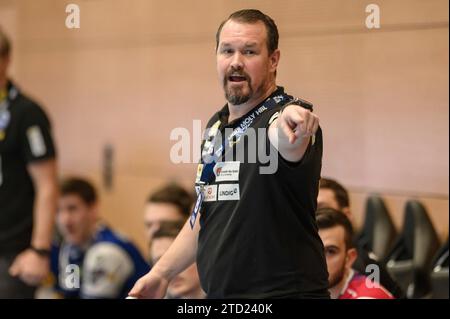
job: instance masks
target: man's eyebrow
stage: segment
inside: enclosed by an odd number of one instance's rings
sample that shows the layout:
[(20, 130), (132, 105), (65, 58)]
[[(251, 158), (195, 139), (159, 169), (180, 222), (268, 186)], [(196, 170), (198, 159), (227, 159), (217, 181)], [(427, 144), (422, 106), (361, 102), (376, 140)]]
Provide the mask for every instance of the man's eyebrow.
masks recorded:
[[(245, 48), (252, 47), (256, 47), (258, 45), (257, 42), (246, 42), (244, 45)], [(228, 47), (232, 46), (232, 44), (227, 42), (223, 42), (221, 43), (220, 43), (219, 47)]]
[(329, 249), (335, 249), (339, 250), (339, 247), (335, 245), (328, 245), (324, 248)]

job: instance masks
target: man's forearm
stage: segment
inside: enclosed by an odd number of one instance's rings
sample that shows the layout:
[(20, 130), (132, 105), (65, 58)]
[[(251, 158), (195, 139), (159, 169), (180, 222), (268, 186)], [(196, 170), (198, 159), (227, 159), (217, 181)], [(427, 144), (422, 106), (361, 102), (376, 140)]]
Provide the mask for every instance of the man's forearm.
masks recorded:
[(56, 204), (58, 193), (56, 185), (50, 184), (43, 187), (38, 187), (36, 191), (33, 228), (31, 245), (40, 249), (49, 249), (51, 244), (56, 210)]
[(167, 279), (170, 280), (192, 264), (196, 259), (198, 240), (198, 236), (200, 227), (198, 219), (193, 229), (191, 229), (190, 224), (188, 220), (178, 235), (173, 243), (167, 251), (155, 265), (151, 270), (158, 273)]

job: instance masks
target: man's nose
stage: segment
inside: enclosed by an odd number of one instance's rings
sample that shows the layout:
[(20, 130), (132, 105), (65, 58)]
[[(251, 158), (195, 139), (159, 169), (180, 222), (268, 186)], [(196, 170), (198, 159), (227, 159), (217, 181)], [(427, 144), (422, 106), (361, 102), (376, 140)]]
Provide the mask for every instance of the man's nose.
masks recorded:
[(68, 213), (64, 210), (60, 210), (58, 213), (57, 217), (57, 221), (62, 225), (65, 226), (71, 223), (71, 217), (69, 213)]
[(243, 61), (243, 57), (241, 53), (239, 52), (235, 52), (232, 58), (231, 64), (230, 65), (233, 70), (239, 70), (243, 69), (244, 64)]

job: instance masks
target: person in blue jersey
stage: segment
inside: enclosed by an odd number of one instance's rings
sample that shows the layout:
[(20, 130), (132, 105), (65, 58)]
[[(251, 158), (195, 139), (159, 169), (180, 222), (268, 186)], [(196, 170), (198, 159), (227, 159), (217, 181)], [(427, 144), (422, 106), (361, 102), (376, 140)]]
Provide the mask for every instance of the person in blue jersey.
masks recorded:
[(61, 183), (60, 190), (61, 195), (58, 203), (57, 222), (58, 229), (61, 235), (61, 243), (53, 246), (51, 253), (51, 266), (55, 291), (61, 298), (125, 298), (129, 290), (137, 279), (148, 272), (150, 268), (135, 245), (101, 222), (99, 217), (97, 193), (93, 185), (86, 180), (79, 178), (68, 178)]

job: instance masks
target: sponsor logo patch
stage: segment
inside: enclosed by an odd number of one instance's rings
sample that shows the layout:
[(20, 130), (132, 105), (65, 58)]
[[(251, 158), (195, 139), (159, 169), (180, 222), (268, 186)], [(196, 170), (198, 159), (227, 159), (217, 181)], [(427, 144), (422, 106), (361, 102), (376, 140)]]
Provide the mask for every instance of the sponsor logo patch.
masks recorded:
[(216, 177), (215, 181), (217, 182), (226, 181), (237, 181), (239, 180), (239, 176), (240, 162), (218, 162), (214, 167), (214, 173)]
[(204, 191), (204, 201), (207, 202), (216, 201), (217, 199), (217, 185), (206, 185)]
[(239, 184), (219, 184), (218, 193), (218, 199), (219, 201), (226, 200), (240, 200)]

